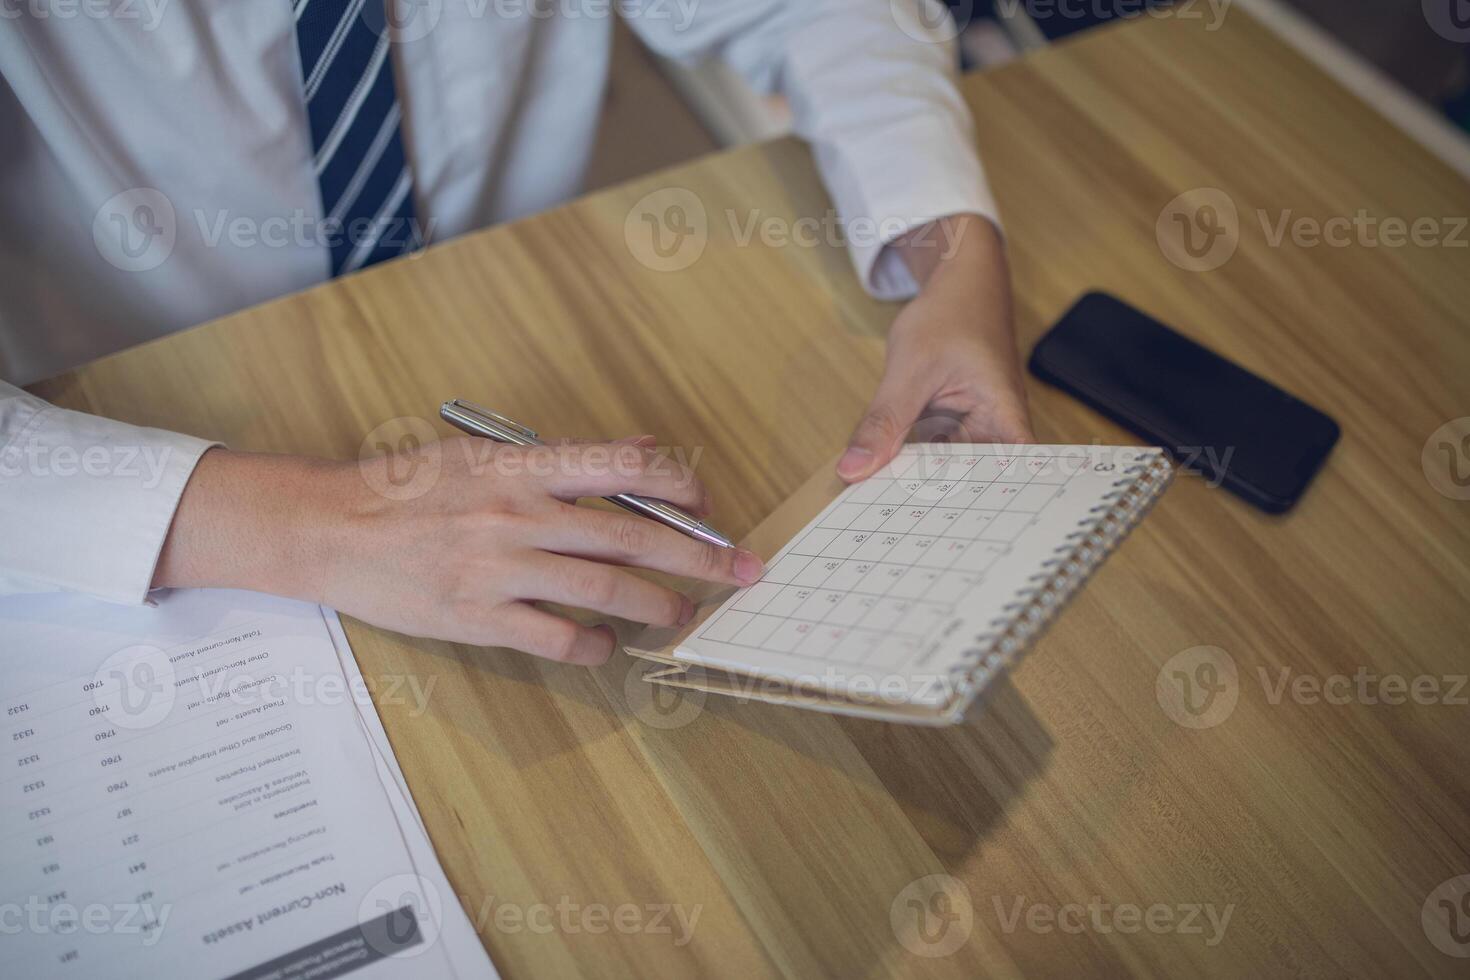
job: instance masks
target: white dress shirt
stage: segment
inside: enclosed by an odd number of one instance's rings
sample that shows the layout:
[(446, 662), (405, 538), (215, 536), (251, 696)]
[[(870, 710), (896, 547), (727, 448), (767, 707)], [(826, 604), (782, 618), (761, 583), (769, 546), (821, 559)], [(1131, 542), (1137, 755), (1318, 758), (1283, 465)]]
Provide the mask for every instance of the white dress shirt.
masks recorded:
[[(65, 4), (0, 2), (0, 132), (7, 133), (0, 168), (0, 453), (0, 592), (74, 589), (121, 601), (142, 601), (179, 495), (207, 441), (61, 412), (13, 388), (105, 354), (322, 281), (329, 268), (291, 8), (313, 0), (195, 0)], [(886, 239), (851, 242), (852, 259), (865, 287), (882, 298), (905, 298), (914, 285), (885, 242), (933, 218), (960, 213), (996, 214), (974, 147), (970, 117), (953, 83), (953, 52), (931, 0), (618, 0), (631, 27), (657, 52), (687, 62), (721, 56), (759, 90), (784, 92), (844, 222), (885, 229)], [(609, 0), (420, 0), (404, 8), (392, 49), (418, 218), (435, 241), (552, 206), (577, 192), (592, 147), (607, 79), (612, 26)], [(134, 448), (137, 479), (89, 476), (80, 463), (90, 452), (94, 469), (117, 468)], [(163, 464), (149, 471), (145, 449)]]

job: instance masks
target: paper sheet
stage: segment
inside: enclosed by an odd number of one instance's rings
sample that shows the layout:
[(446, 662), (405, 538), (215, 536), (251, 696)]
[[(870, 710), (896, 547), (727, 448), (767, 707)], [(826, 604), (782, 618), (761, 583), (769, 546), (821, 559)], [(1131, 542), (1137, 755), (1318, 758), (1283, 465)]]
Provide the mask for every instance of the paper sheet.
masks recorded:
[(164, 594), (156, 607), (118, 607), (66, 594), (0, 598), (0, 920), (7, 974), (29, 977), (353, 977), (488, 977), (495, 975), (435, 858), (335, 617), (314, 606), (251, 593), (191, 591)]

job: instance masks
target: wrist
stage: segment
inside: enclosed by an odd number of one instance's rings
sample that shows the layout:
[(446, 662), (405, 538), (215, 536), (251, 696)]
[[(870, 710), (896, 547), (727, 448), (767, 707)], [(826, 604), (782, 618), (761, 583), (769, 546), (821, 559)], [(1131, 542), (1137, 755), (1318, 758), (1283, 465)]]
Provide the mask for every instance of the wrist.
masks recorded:
[(153, 587), (239, 588), (319, 602), (330, 556), (342, 533), (345, 502), (352, 491), (343, 476), (349, 468), (339, 463), (304, 457), (242, 453), (213, 449), (202, 456), (183, 494), (155, 568)]
[(985, 277), (995, 270), (1005, 271), (1004, 242), (997, 228), (989, 219), (977, 214), (957, 214), (941, 218), (918, 227), (892, 243), (921, 291), (942, 279)]

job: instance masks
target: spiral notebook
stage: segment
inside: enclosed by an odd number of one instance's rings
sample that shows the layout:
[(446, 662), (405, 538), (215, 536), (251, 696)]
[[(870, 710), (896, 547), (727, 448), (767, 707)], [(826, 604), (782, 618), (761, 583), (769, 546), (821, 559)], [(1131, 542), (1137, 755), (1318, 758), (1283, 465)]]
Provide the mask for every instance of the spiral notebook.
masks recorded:
[(747, 588), (695, 590), (696, 616), (683, 628), (648, 630), (627, 645), (628, 653), (652, 662), (643, 678), (652, 683), (847, 714), (924, 724), (956, 724), (991, 680), (1019, 657), (1166, 488), (1174, 471), (1161, 448), (1064, 446), (909, 445), (890, 465), (862, 483), (845, 488), (826, 466), (743, 542), (769, 561), (763, 580)]

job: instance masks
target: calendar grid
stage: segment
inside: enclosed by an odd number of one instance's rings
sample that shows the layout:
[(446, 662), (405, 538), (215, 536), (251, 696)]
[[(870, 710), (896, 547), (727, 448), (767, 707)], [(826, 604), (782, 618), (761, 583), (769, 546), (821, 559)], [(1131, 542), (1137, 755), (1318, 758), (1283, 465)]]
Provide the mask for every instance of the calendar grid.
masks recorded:
[[(1055, 496), (1064, 491), (1076, 473), (1037, 484), (1036, 477), (1068, 457), (980, 453), (942, 456), (903, 455), (866, 482), (852, 488), (777, 556), (763, 579), (701, 627), (699, 637), (746, 649), (777, 651), (790, 657), (842, 666), (904, 671), (943, 623), (952, 618), (963, 599), (984, 581), (985, 573)], [(998, 467), (992, 472), (978, 472), (986, 464)], [(922, 471), (937, 461), (932, 475)]]

